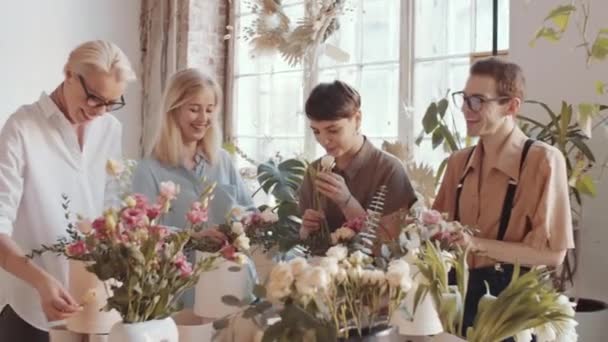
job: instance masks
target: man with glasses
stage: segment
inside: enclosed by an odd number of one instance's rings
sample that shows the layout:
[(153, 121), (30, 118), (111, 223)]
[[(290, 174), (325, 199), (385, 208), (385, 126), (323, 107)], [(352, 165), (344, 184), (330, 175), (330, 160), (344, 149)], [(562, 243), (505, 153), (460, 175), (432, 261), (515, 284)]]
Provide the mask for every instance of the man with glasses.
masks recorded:
[(471, 68), (469, 77), (464, 90), (453, 94), (454, 103), (464, 112), (468, 136), (480, 138), (476, 146), (455, 152), (450, 158), (434, 206), (436, 210), (449, 214), (450, 218), (478, 230), (474, 236), (461, 232), (453, 234), (452, 241), (464, 247), (469, 247), (473, 253), (469, 257), (470, 276), (465, 307), (464, 332), (473, 323), (479, 300), (486, 292), (486, 282), (492, 295), (498, 295), (509, 283), (516, 261), (526, 267), (541, 265), (557, 266), (562, 263), (568, 249), (574, 247), (567, 175), (564, 157), (558, 149), (542, 142), (529, 139), (517, 126), (516, 115), (524, 98), (524, 79), (522, 71), (518, 65), (492, 58), (477, 62)]
[(8, 118), (0, 134), (0, 266), (10, 274), (0, 287), (0, 341), (48, 341), (48, 322), (63, 320), (79, 310), (81, 305), (65, 290), (68, 277), (68, 265), (65, 259), (49, 253), (31, 260), (23, 255), (43, 244), (51, 244), (66, 234), (67, 223), (61, 197), (66, 196), (70, 201), (70, 211), (92, 218), (101, 214), (106, 200), (105, 165), (108, 159), (121, 157), (121, 126), (117, 119), (105, 113), (119, 109), (125, 105), (124, 94), (127, 85), (135, 76), (127, 57), (115, 44), (103, 41), (90, 41), (79, 46), (71, 52), (64, 69), (64, 81), (49, 95), (43, 93), (38, 101), (20, 108)]

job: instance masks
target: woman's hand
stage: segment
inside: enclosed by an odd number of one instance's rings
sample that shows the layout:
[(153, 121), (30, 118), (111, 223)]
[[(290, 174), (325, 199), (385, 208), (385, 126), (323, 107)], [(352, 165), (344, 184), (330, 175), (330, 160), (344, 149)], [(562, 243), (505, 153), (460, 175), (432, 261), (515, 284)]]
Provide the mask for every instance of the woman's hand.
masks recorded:
[(47, 319), (49, 322), (63, 320), (82, 310), (82, 308), (63, 287), (58, 281), (49, 275), (46, 275), (40, 283), (36, 287), (39, 294), (42, 307)]
[(352, 194), (347, 186), (343, 177), (333, 172), (319, 172), (316, 177), (315, 184), (320, 193), (327, 197), (337, 204), (339, 208), (344, 208), (352, 198)]

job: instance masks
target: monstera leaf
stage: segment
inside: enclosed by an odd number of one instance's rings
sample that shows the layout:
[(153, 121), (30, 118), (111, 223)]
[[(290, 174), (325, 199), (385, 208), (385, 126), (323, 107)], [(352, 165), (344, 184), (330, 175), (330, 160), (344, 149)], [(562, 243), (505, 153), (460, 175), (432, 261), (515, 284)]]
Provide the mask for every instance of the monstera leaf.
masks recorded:
[(261, 187), (266, 193), (275, 196), (279, 201), (296, 202), (296, 193), (300, 186), (306, 169), (306, 163), (297, 159), (288, 159), (278, 164), (271, 160), (258, 166), (258, 173), (257, 177)]

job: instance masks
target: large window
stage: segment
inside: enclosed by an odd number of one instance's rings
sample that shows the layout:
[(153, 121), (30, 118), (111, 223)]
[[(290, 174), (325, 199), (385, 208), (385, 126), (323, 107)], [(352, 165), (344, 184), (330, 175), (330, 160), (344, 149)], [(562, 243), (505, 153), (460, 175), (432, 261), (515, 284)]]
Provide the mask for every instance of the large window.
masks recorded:
[[(466, 79), (471, 52), (491, 50), (492, 16), (490, 0), (348, 0), (350, 11), (340, 19), (341, 29), (329, 39), (328, 43), (338, 47), (350, 55), (350, 60), (341, 64), (321, 53), (317, 78), (320, 82), (341, 79), (355, 86), (362, 94), (363, 132), (379, 147), (384, 140), (400, 140), (410, 145), (421, 128), (420, 121), (429, 102), (440, 98), (449, 90), (461, 89)], [(300, 155), (313, 159), (323, 152), (310, 133), (304, 112), (304, 76), (309, 73), (305, 66), (290, 67), (277, 55), (251, 57), (249, 44), (243, 39), (235, 39), (234, 44), (234, 88), (231, 96), (235, 137), (239, 147), (256, 160), (264, 160), (278, 153), (285, 157)], [(241, 33), (255, 18), (245, 4), (248, 0), (241, 0), (235, 14), (235, 30)], [(508, 40), (508, 0), (500, 0), (500, 49), (506, 49)], [(420, 159), (435, 165), (442, 159), (441, 151), (431, 151), (430, 144), (423, 143), (420, 149), (414, 149)], [(304, 1), (282, 1), (290, 18), (304, 17)], [(462, 127), (462, 120), (457, 123)]]

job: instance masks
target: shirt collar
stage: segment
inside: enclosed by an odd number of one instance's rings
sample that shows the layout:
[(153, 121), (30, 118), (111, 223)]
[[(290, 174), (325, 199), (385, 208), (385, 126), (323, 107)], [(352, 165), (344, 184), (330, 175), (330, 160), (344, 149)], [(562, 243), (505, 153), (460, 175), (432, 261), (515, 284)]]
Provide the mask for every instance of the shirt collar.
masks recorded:
[[(516, 125), (498, 148), (498, 158), (496, 164), (492, 168), (498, 170), (512, 179), (518, 182), (520, 171), (520, 160), (525, 142), (528, 138)], [(473, 154), (470, 159), (465, 168), (465, 174), (471, 169), (479, 168), (481, 161), (483, 152), (479, 145), (475, 147)]]
[(39, 101), (38, 103), (41, 109), (42, 113), (46, 118), (50, 118), (56, 115), (60, 115), (65, 117), (65, 116), (54, 102), (49, 95), (44, 92), (40, 95)]
[(363, 144), (359, 150), (355, 155), (346, 169), (347, 170), (338, 170), (343, 174), (350, 180), (351, 180), (356, 176), (358, 172), (370, 158), (375, 148), (368, 139), (364, 135), (364, 140)]

